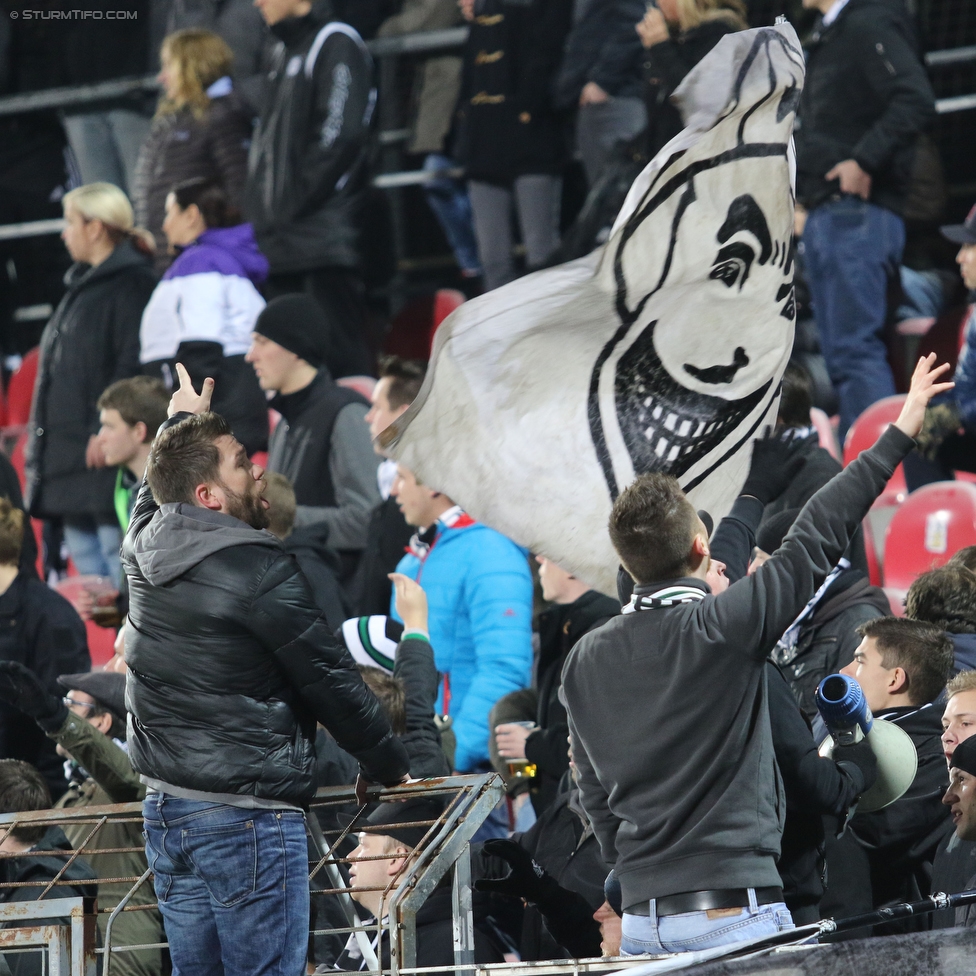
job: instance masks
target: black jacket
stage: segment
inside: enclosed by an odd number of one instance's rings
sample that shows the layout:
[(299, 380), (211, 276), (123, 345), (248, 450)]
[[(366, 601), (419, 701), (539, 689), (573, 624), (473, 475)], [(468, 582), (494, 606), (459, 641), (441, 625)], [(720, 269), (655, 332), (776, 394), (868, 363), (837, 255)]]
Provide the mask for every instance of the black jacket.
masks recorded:
[(616, 97), (640, 97), (642, 88), (640, 71), (642, 46), (635, 28), (647, 10), (643, 0), (592, 0), (586, 6), (579, 20), (574, 23), (567, 38), (562, 65), (554, 84), (554, 101), (560, 109), (575, 110), (583, 87), (593, 81), (610, 95)]
[(335, 640), (294, 559), (283, 552), (277, 540), (229, 516), (186, 505), (170, 504), (158, 509), (146, 485), (141, 488), (121, 552), (131, 594), (125, 644), (129, 667), (126, 696), (130, 717), (128, 741), (133, 768), (150, 779), (186, 790), (302, 804), (314, 794), (314, 739), (317, 719), (358, 759), (370, 780), (396, 783), (408, 768), (406, 753), (358, 673), (350, 655)]
[(634, 590), (640, 598), (672, 585), (686, 590), (687, 602), (622, 614), (579, 641), (564, 666), (563, 685), (582, 800), (608, 862), (615, 862), (625, 907), (674, 893), (717, 888), (779, 885), (776, 867), (785, 812), (781, 777), (775, 765), (767, 710), (764, 662), (779, 638), (837, 563), (858, 525), (914, 442), (894, 426), (808, 503), (777, 553), (753, 576), (741, 579), (716, 597), (708, 594), (707, 584), (697, 579), (665, 580)]
[(114, 520), (113, 496), (116, 469), (88, 470), (84, 461), (88, 439), (100, 429), (97, 399), (112, 382), (139, 374), (139, 332), (142, 313), (157, 282), (148, 259), (125, 240), (96, 268), (75, 263), (66, 275), (67, 291), (43, 331), (26, 454), (26, 504), (33, 517), (101, 515)]
[(192, 178), (205, 177), (216, 181), (223, 187), (232, 206), (242, 207), (247, 171), (247, 160), (252, 130), (252, 112), (235, 91), (211, 99), (206, 114), (199, 119), (188, 106), (172, 114), (157, 115), (138, 157), (131, 196), (137, 225), (152, 231), (156, 241), (157, 265), (165, 268), (171, 260), (167, 253), (167, 241), (162, 229), (167, 195), (176, 185)]
[(569, 731), (565, 708), (558, 699), (562, 668), (570, 651), (580, 637), (604, 623), (619, 612), (619, 602), (605, 595), (591, 590), (569, 605), (552, 605), (538, 617), (540, 644), (537, 671), (538, 707), (536, 722), (539, 728), (525, 742), (526, 759), (537, 766), (537, 773), (533, 780), (531, 798), (537, 813), (541, 814), (555, 799), (560, 780), (569, 768), (567, 740)]
[(322, 267), (358, 267), (360, 260), (360, 218), (366, 175), (368, 133), (375, 99), (372, 61), (360, 37), (350, 26), (335, 22), (327, 0), (314, 0), (311, 12), (304, 17), (281, 20), (270, 29), (279, 42), (274, 48), (260, 118), (252, 143), (246, 197), (246, 212), (273, 273), (305, 271)]
[(282, 541), (283, 550), (295, 557), (312, 593), (315, 604), (321, 609), (330, 628), (335, 631), (349, 615), (338, 582), (340, 567), (338, 557), (327, 547), (328, 527), (322, 524), (316, 524), (295, 530)]
[[(937, 848), (932, 867), (931, 892), (955, 893), (974, 886), (974, 876), (976, 876), (976, 842), (960, 840), (955, 834), (954, 829), (949, 829)], [(963, 920), (957, 920), (957, 910), (948, 909), (932, 913), (931, 928), (951, 928), (958, 924), (963, 924)]]
[(546, 871), (562, 889), (576, 894), (585, 901), (587, 912), (573, 911), (572, 902), (559, 900), (556, 904), (528, 905), (524, 913), (519, 954), (523, 960), (559, 959), (567, 956), (565, 929), (568, 922), (578, 934), (571, 950), (590, 957), (600, 955), (599, 926), (591, 916), (604, 901), (604, 881), (610, 869), (602, 857), (598, 843), (580, 805), (577, 788), (572, 786), (563, 790), (529, 830), (513, 837)]
[(554, 109), (550, 90), (561, 60), (564, 39), (570, 26), (571, 4), (562, 0), (477, 0), (464, 56), (462, 87), (458, 113), (459, 127), (455, 156), (465, 165), (470, 179), (504, 183), (525, 174), (559, 173), (567, 161), (562, 119)]
[(942, 706), (933, 704), (920, 709), (910, 707), (878, 713), (877, 717), (893, 722), (910, 735), (918, 755), (918, 770), (911, 786), (904, 796), (881, 811), (854, 816), (850, 825), (851, 831), (868, 851), (871, 863), (872, 886), (876, 906), (897, 901), (910, 901), (928, 894), (935, 852), (950, 822), (948, 808), (941, 801), (948, 785), (948, 774), (941, 741), (942, 727), (941, 722)]
[[(75, 674), (89, 671), (91, 667), (85, 625), (69, 602), (37, 578), (35, 573), (23, 571), (0, 597), (0, 660), (17, 661), (30, 669), (52, 694), (61, 695), (56, 679), (60, 674)], [(55, 746), (31, 718), (3, 702), (0, 706), (0, 758), (24, 760), (37, 767), (44, 775), (55, 801), (68, 787), (64, 777), (63, 760), (55, 753)]]
[(812, 723), (818, 714), (815, 698), (816, 687), (825, 676), (839, 672), (853, 660), (854, 652), (861, 639), (855, 629), (863, 623), (890, 614), (890, 602), (882, 589), (872, 586), (863, 574), (851, 569), (841, 573), (823, 595), (810, 616), (801, 625), (796, 645), (788, 651), (774, 651), (774, 658), (781, 666), (800, 708), (808, 722)]
[[(417, 968), (451, 966), (455, 963), (451, 888), (442, 886), (434, 890), (418, 911), (416, 917), (416, 964)], [(504, 962), (503, 952), (492, 926), (478, 910), (480, 902), (476, 897), (474, 919), (474, 962), (483, 964)], [(366, 969), (365, 963), (354, 940), (351, 936), (347, 946), (334, 965), (336, 970), (354, 972)], [(388, 969), (390, 965), (390, 949), (389, 930), (385, 927), (382, 934), (382, 943), (377, 954), (382, 969)], [(439, 976), (452, 976), (452, 970), (446, 970)], [(372, 948), (377, 949), (374, 935)]]
[(850, 0), (830, 26), (816, 28), (808, 45), (807, 64), (796, 129), (797, 199), (811, 209), (839, 192), (839, 182), (826, 180), (824, 175), (842, 160), (853, 159), (872, 177), (871, 202), (900, 214), (910, 182), (918, 135), (935, 119), (934, 95), (915, 46), (913, 32), (906, 10), (887, 0)]
[(699, 25), (643, 51), (644, 97), (648, 120), (644, 144), (644, 153), (649, 160), (668, 142), (684, 128), (684, 123), (676, 106), (670, 101), (670, 97), (689, 72), (712, 50), (722, 37), (746, 26), (725, 17), (705, 21)]
[(407, 524), (395, 498), (391, 495), (372, 510), (367, 530), (367, 540), (358, 565), (354, 585), (354, 603), (355, 616), (387, 615), (391, 604), (392, 586), (387, 574), (394, 572), (416, 529)]

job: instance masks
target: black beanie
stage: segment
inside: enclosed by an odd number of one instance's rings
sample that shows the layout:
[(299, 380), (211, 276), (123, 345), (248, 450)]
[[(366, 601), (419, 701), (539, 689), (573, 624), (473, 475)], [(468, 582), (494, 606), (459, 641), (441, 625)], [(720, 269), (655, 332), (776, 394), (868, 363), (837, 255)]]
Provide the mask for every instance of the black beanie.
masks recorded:
[(791, 508), (772, 516), (761, 525), (756, 534), (756, 545), (765, 553), (771, 555), (780, 547), (799, 514), (800, 508)]
[(949, 764), (950, 768), (958, 768), (972, 775), (976, 776), (976, 736), (973, 736), (958, 744), (955, 748)]
[(297, 293), (280, 296), (271, 300), (259, 315), (254, 326), (254, 331), (295, 354), (315, 368), (319, 368), (325, 363), (330, 337), (327, 319), (320, 305), (309, 295)]

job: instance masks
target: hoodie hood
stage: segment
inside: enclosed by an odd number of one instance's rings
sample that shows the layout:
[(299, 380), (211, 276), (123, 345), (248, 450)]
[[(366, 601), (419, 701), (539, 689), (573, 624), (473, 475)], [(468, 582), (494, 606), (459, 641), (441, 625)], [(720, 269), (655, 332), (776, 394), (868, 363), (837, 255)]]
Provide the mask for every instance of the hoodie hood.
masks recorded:
[(150, 259), (136, 249), (129, 240), (122, 240), (101, 264), (93, 267), (87, 263), (77, 262), (70, 267), (64, 277), (64, 283), (69, 290), (73, 290), (84, 287), (98, 279), (116, 274), (135, 266), (150, 267)]
[(280, 542), (268, 531), (255, 529), (233, 516), (181, 503), (166, 503), (158, 510), (146, 528), (136, 538), (131, 555), (139, 570), (151, 585), (157, 586), (169, 583), (197, 565), (208, 556), (231, 547), (245, 545), (261, 545), (280, 550)]
[(954, 646), (954, 667), (953, 676), (961, 670), (976, 670), (976, 634), (947, 633)]
[(229, 227), (208, 229), (192, 244), (186, 247), (163, 276), (163, 280), (210, 272), (217, 272), (224, 275), (248, 278), (257, 287), (268, 277), (269, 267), (268, 260), (259, 249), (250, 222)]

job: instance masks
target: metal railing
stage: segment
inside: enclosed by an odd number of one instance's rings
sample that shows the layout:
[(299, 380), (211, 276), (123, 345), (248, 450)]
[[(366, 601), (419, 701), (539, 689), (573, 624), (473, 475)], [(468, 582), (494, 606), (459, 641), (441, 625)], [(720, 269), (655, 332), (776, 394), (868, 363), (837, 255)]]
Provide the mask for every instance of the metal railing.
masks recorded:
[[(370, 791), (368, 805), (359, 805), (353, 786), (319, 789), (306, 818), (310, 847), (309, 878), (313, 903), (327, 898), (332, 922), (339, 918), (343, 924), (311, 928), (311, 938), (355, 939), (370, 974), (416, 974), (416, 921), (418, 911), (451, 873), (455, 963), (449, 970), (475, 970), (470, 851), (471, 839), (505, 793), (502, 781), (495, 773), (425, 780), (393, 789)], [(166, 941), (127, 943), (117, 940), (117, 922), (127, 912), (156, 912), (149, 867), (138, 876), (116, 877), (100, 867), (109, 855), (144, 854), (142, 845), (118, 845), (118, 832), (106, 841), (106, 828), (133, 825), (141, 831), (141, 803), (102, 805), (0, 815), (0, 842), (15, 827), (60, 827), (79, 839), (67, 850), (54, 850), (49, 856), (63, 862), (52, 881), (0, 881), (0, 954), (11, 950), (44, 952), (51, 976), (94, 976), (97, 956), (102, 956), (102, 976), (111, 976), (113, 958), (122, 953), (157, 951), (166, 948)], [(410, 826), (427, 828), (423, 839), (386, 887), (350, 887), (344, 867), (349, 864), (350, 838), (361, 832), (384, 833), (364, 821), (373, 804), (406, 800), (418, 796), (443, 798), (444, 810), (436, 819), (412, 822)], [(363, 920), (352, 899), (353, 892), (382, 892), (389, 922)], [(92, 884), (114, 886), (116, 894), (103, 905), (78, 890)], [(36, 900), (4, 902), (5, 889), (39, 888)], [(32, 850), (0, 853), (0, 864), (22, 857), (48, 856), (44, 851)], [(86, 863), (98, 877), (96, 881), (83, 881), (70, 869)], [(383, 966), (385, 939), (389, 946), (389, 963)], [(313, 912), (313, 920), (327, 916), (322, 912)]]

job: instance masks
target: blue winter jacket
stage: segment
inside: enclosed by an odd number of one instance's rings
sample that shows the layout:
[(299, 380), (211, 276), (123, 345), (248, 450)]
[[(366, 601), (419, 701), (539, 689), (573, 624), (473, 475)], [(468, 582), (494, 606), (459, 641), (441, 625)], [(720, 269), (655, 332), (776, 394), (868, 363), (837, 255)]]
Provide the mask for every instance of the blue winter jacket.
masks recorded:
[[(436, 537), (424, 560), (411, 550), (401, 560), (396, 570), (420, 582), (428, 595), (430, 636), (438, 671), (449, 676), (449, 709), (456, 738), (455, 769), (459, 772), (473, 771), (488, 760), (488, 711), (504, 694), (529, 686), (533, 654), (531, 640), (533, 588), (526, 552), (497, 532), (464, 516), (451, 528), (439, 522)], [(437, 706), (443, 715), (444, 689), (442, 684)], [(399, 619), (391, 603), (391, 615)]]

